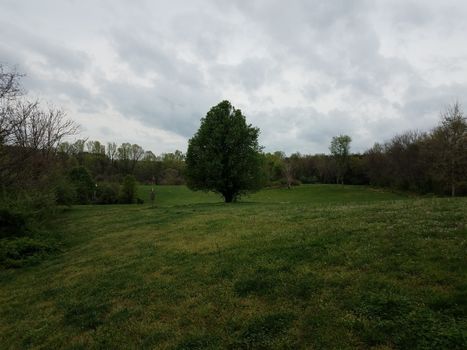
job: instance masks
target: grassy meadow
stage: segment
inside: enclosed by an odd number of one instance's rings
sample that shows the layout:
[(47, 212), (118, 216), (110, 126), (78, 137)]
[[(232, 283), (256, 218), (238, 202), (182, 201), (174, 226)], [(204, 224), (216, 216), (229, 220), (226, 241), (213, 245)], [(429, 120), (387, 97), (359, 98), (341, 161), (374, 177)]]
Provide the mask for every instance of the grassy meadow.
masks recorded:
[(34, 266), (0, 270), (0, 349), (7, 349), (328, 349), (466, 349), (467, 343), (467, 198), (422, 198), (356, 186), (324, 185), (304, 185), (290, 189), (268, 189), (244, 198), (238, 203), (224, 204), (217, 195), (191, 191), (181, 186), (157, 187), (156, 206), (152, 207), (148, 200), (150, 187), (140, 186), (140, 196), (146, 200), (144, 205), (74, 206), (59, 215), (49, 230), (60, 239), (60, 250)]

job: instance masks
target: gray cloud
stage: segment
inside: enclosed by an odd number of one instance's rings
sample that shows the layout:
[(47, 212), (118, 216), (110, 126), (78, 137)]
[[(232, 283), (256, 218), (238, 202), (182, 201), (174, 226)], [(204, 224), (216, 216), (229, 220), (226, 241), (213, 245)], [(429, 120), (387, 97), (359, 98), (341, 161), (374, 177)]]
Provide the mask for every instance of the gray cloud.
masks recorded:
[[(305, 153), (326, 152), (332, 136), (342, 133), (352, 135), (354, 151), (363, 151), (377, 141), (382, 141), (408, 129), (429, 129), (436, 124), (440, 110), (456, 100), (467, 106), (467, 49), (464, 44), (467, 33), (467, 5), (461, 1), (406, 1), (376, 2), (368, 0), (292, 1), (286, 4), (280, 0), (238, 1), (175, 1), (168, 3), (148, 1), (131, 4), (125, 1), (44, 1), (40, 2), (4, 0), (0, 6), (0, 62), (18, 66), (28, 77), (24, 80), (27, 89), (69, 109), (91, 137), (107, 141), (127, 135), (129, 141), (142, 143), (143, 147), (169, 151), (168, 147), (185, 148), (187, 139), (193, 134), (209, 108), (224, 98), (243, 110), (249, 121), (261, 128), (261, 141), (268, 151), (280, 150)], [(159, 135), (151, 140), (150, 131)]]

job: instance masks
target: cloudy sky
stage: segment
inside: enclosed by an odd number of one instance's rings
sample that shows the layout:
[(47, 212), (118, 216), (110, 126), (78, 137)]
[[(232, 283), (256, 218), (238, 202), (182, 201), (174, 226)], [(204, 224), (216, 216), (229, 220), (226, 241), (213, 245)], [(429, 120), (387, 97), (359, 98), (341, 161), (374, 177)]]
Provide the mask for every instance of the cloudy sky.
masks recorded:
[(261, 129), (261, 143), (267, 151), (278, 150), (307, 153), (327, 152), (331, 137), (343, 133), (351, 135), (353, 151), (363, 151), (377, 141), (385, 140), (397, 133), (412, 129), (427, 130), (436, 125), (440, 110), (457, 100), (467, 107), (467, 2), (446, 0), (367, 0), (296, 0), (139, 1), (95, 0), (0, 0), (0, 63), (16, 67), (27, 75), (23, 81), (28, 93), (62, 107), (82, 126), (81, 137), (109, 141), (137, 143), (158, 154), (179, 149), (185, 152), (187, 142), (210, 107), (225, 99), (242, 110), (248, 121)]

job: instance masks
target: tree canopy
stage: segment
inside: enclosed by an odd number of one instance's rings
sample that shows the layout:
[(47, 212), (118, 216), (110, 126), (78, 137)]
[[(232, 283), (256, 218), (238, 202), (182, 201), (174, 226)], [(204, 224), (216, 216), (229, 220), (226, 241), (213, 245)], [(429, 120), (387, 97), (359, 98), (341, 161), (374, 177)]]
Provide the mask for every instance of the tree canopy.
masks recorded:
[(201, 119), (201, 124), (199, 130), (189, 141), (188, 149), (186, 157), (186, 171), (187, 185), (194, 190), (212, 191), (221, 194), (227, 202), (235, 201), (241, 194), (259, 189), (261, 184), (261, 173), (262, 167), (260, 154), (261, 148), (258, 143), (259, 129), (247, 123), (240, 110), (233, 107), (229, 101), (224, 101), (213, 107), (207, 114), (206, 117)]

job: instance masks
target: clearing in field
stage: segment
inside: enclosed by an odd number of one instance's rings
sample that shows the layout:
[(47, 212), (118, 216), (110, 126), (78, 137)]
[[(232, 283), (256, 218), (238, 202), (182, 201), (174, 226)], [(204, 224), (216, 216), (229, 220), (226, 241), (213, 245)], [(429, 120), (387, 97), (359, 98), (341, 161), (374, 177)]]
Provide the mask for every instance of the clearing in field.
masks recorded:
[[(118, 349), (141, 348), (179, 349), (255, 348), (272, 349), (325, 348), (344, 349), (348, 348), (411, 349), (420, 348), (459, 349), (467, 347), (467, 278), (466, 274), (467, 198), (426, 198), (412, 197), (355, 186), (305, 185), (290, 189), (264, 190), (235, 204), (224, 204), (216, 195), (192, 192), (181, 186), (157, 187), (156, 208), (149, 205), (76, 206), (60, 215), (53, 228), (62, 241), (61, 251), (33, 267), (0, 271), (0, 348), (65, 348), (80, 349), (105, 348)], [(149, 187), (140, 187), (140, 193), (148, 203)]]

